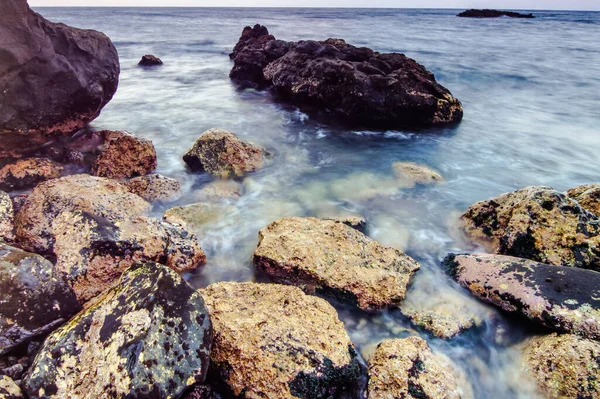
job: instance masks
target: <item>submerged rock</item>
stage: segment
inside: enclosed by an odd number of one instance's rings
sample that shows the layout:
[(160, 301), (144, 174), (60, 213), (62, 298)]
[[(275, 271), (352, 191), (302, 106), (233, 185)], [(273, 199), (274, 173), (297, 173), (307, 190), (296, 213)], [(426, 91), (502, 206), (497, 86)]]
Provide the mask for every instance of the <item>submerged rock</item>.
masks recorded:
[(541, 390), (545, 392), (550, 398), (600, 398), (600, 342), (589, 340), (570, 334), (559, 335), (553, 334), (530, 338), (524, 345), (523, 352), (523, 359), (525, 372), (534, 378)]
[(471, 206), (462, 217), (466, 233), (471, 237), (488, 245), (495, 253), (531, 259), (539, 262), (557, 265), (581, 267), (600, 271), (600, 222), (597, 217), (583, 209), (578, 203), (564, 194), (547, 187), (527, 187), (520, 190), (504, 194), (494, 199), (479, 202)]
[(368, 399), (387, 399), (396, 398), (419, 399), (427, 398), (446, 399), (458, 399), (471, 397), (472, 388), (468, 384), (465, 376), (446, 356), (433, 353), (428, 346), (426, 341), (416, 336), (412, 336), (404, 339), (393, 339), (382, 342), (377, 348), (369, 363), (369, 372)]
[(109, 291), (94, 304), (80, 313), (68, 323), (49, 336), (35, 359), (25, 380), (24, 389), (30, 398), (71, 398), (75, 399), (92, 398), (176, 398), (192, 385), (204, 382), (209, 363), (209, 356), (212, 339), (210, 319), (202, 297), (174, 272), (168, 268), (158, 264), (149, 263), (135, 265), (124, 273), (118, 286)]
[(327, 109), (345, 119), (377, 127), (394, 127), (406, 125), (419, 125), (442, 124), (461, 121), (463, 114), (461, 103), (445, 88), (437, 83), (433, 74), (414, 60), (397, 53), (379, 53), (367, 48), (355, 47), (340, 39), (328, 39), (324, 41), (313, 41), (285, 42), (274, 38), (264, 26), (257, 25), (252, 28), (246, 26), (230, 57), (235, 61), (229, 77), (237, 81), (249, 81), (258, 85), (272, 86), (279, 95), (295, 103), (308, 104)]
[(334, 308), (323, 299), (305, 294), (298, 288), (273, 284), (241, 283), (216, 283), (201, 291), (209, 309), (215, 336), (211, 359), (211, 369), (232, 394), (244, 398), (267, 398), (271, 399), (294, 398), (337, 398), (342, 392), (352, 389), (359, 377), (360, 368), (355, 350)]
[(146, 217), (139, 217), (113, 222), (101, 217), (82, 211), (62, 212), (53, 222), (52, 227), (55, 238), (54, 252), (57, 258), (56, 268), (67, 276), (80, 302), (84, 303), (117, 284), (122, 272), (136, 262), (153, 261), (165, 265), (178, 273), (193, 270), (206, 261), (206, 255), (200, 247), (194, 234), (184, 229)]
[(48, 21), (28, 7), (26, 0), (3, 0), (0, 4), (0, 29), (2, 61), (0, 65), (0, 101), (2, 108), (0, 115), (0, 150), (12, 147), (22, 151), (28, 144), (43, 144), (50, 136), (68, 134), (78, 130), (97, 117), (102, 109), (111, 99), (117, 88), (119, 72), (119, 60), (117, 52), (110, 39), (100, 32), (79, 29)]
[(63, 166), (51, 160), (43, 158), (30, 158), (28, 159), (21, 159), (6, 165), (0, 169), (0, 190), (11, 191), (25, 189), (33, 187), (39, 183), (48, 180), (60, 177), (63, 171)]
[(532, 13), (526, 14), (515, 12), (507, 11), (503, 11), (488, 9), (469, 9), (457, 15), (459, 17), (482, 18), (496, 18), (504, 16), (515, 18), (535, 18)]
[(44, 335), (55, 329), (68, 320), (71, 316), (79, 311), (80, 307), (73, 292), (62, 274), (56, 271), (52, 263), (40, 256), (0, 243), (0, 355), (4, 355), (17, 346), (31, 339)]
[(523, 259), (505, 256), (484, 254), (475, 254), (471, 255), (451, 255), (445, 259), (444, 266), (456, 281), (480, 299), (493, 304), (509, 312), (516, 312), (539, 324), (555, 330), (579, 334), (594, 339), (600, 339), (600, 273), (582, 269), (543, 264)]
[(265, 156), (269, 154), (262, 148), (246, 142), (241, 141), (231, 132), (220, 129), (209, 129), (202, 134), (197, 140), (192, 148), (184, 155), (183, 159), (192, 171), (197, 171), (206, 172), (221, 178), (239, 177), (244, 175), (249, 172), (255, 171), (259, 169), (263, 166)]
[(348, 302), (366, 310), (374, 310), (398, 305), (403, 299), (411, 277), (419, 268), (419, 264), (413, 259), (396, 249), (384, 247), (355, 229), (336, 221), (312, 218), (288, 217), (274, 222), (259, 232), (259, 243), (253, 258), (256, 267), (272, 277), (275, 281), (300, 286), (308, 293), (317, 292), (330, 295), (344, 302)]
[(138, 138), (126, 132), (116, 131), (104, 131), (99, 133), (104, 137), (103, 151), (97, 158), (92, 166), (92, 174), (96, 176), (105, 177), (115, 179), (121, 179), (139, 176), (146, 175), (156, 169), (157, 165), (157, 158), (155, 148), (151, 141)]
[(11, 378), (5, 375), (0, 375), (0, 399), (20, 399), (24, 398), (24, 397), (20, 388)]
[(223, 204), (205, 203), (196, 203), (184, 206), (176, 207), (167, 210), (163, 216), (163, 220), (168, 223), (181, 226), (187, 226), (194, 229), (198, 229), (208, 223), (216, 221), (223, 215), (234, 211), (235, 207)]
[(133, 194), (123, 185), (113, 180), (81, 174), (68, 176), (42, 183), (35, 188), (27, 198), (16, 216), (15, 224), (16, 236), (23, 248), (38, 253), (51, 253), (54, 245), (54, 236), (52, 230), (52, 222), (61, 212), (78, 210), (85, 211), (97, 216), (105, 218), (112, 222), (141, 215), (150, 210), (150, 204), (137, 195)]
[(218, 179), (203, 186), (199, 189), (195, 191), (190, 195), (194, 201), (201, 202), (221, 201), (238, 200), (244, 193), (244, 186), (240, 183), (233, 180), (225, 179)]
[(588, 184), (580, 186), (568, 190), (566, 193), (567, 196), (575, 200), (585, 209), (595, 215), (600, 217), (600, 184)]
[(5, 241), (9, 242), (14, 240), (14, 213), (12, 200), (8, 194), (0, 190), (0, 242)]
[(399, 180), (400, 186), (408, 188), (413, 187), (418, 184), (429, 184), (441, 182), (445, 179), (435, 170), (427, 166), (411, 162), (394, 162), (392, 166), (395, 176)]
[(402, 304), (401, 307), (401, 312), (412, 321), (413, 324), (424, 329), (439, 338), (446, 339), (454, 338), (464, 331), (477, 327), (482, 324), (483, 320), (476, 315), (465, 310), (452, 305), (446, 306), (438, 306), (434, 309), (420, 309)]
[(161, 59), (153, 55), (144, 55), (137, 65), (147, 67), (162, 65), (163, 63)]
[(172, 200), (181, 194), (181, 187), (178, 180), (166, 177), (159, 174), (150, 174), (145, 176), (141, 176), (131, 179), (124, 183), (127, 188), (133, 193), (138, 195), (149, 202), (165, 201)]

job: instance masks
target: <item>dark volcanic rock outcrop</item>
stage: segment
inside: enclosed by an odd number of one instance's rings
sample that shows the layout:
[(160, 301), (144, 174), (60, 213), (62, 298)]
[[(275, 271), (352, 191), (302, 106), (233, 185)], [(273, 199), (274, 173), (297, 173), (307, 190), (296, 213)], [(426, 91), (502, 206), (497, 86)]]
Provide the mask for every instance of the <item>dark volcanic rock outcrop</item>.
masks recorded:
[(147, 67), (162, 65), (163, 63), (161, 59), (153, 55), (144, 55), (137, 65)]
[(472, 9), (462, 12), (456, 16), (458, 17), (481, 18), (496, 18), (504, 16), (514, 18), (535, 18), (532, 13), (527, 14), (517, 13), (519, 12), (504, 11), (489, 9)]
[(471, 255), (450, 255), (444, 262), (448, 271), (458, 283), (469, 290), (472, 294), (509, 312), (516, 312), (539, 324), (558, 331), (573, 333), (595, 339), (600, 339), (600, 273), (588, 270), (543, 264), (523, 259), (499, 255), (481, 254)]
[(0, 4), (0, 148), (21, 148), (42, 143), (50, 136), (67, 134), (76, 131), (97, 117), (102, 109), (110, 100), (117, 89), (119, 72), (119, 60), (117, 52), (110, 39), (100, 32), (79, 29), (48, 21), (28, 7), (26, 0), (3, 0)]
[(344, 119), (376, 127), (390, 127), (408, 125), (423, 125), (442, 124), (460, 121), (463, 115), (461, 103), (445, 88), (437, 83), (433, 74), (414, 60), (398, 53), (379, 53), (367, 48), (359, 48), (346, 43), (340, 39), (328, 39), (324, 41), (311, 41), (287, 42), (275, 39), (263, 26), (257, 25), (253, 28), (246, 27), (230, 56), (235, 61), (229, 77), (237, 81), (263, 86), (272, 86), (280, 96), (293, 102), (327, 109)]

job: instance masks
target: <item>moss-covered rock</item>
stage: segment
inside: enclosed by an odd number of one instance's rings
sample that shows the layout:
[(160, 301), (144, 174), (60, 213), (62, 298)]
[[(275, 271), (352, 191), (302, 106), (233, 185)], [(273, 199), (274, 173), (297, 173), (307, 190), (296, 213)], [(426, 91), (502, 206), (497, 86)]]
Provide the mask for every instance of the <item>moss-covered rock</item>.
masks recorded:
[(401, 187), (406, 188), (411, 188), (418, 184), (424, 185), (442, 182), (445, 179), (435, 170), (427, 166), (411, 162), (394, 162), (392, 166), (394, 174), (398, 180)]
[(52, 263), (40, 256), (0, 243), (0, 355), (4, 355), (17, 346), (31, 339), (47, 333), (55, 329), (81, 309), (71, 288), (62, 274), (56, 271)]
[(338, 397), (343, 391), (351, 389), (358, 379), (360, 369), (354, 348), (334, 308), (322, 299), (304, 294), (299, 288), (272, 284), (242, 283), (217, 283), (201, 291), (209, 309), (214, 328), (215, 337), (211, 358), (211, 371), (236, 396), (255, 399), (262, 398), (274, 399), (293, 398), (314, 399)]
[(592, 399), (600, 398), (600, 343), (570, 334), (559, 335), (555, 334), (538, 336), (525, 341), (523, 348), (523, 359), (525, 372), (534, 378), (540, 389), (546, 393), (550, 398), (557, 399), (561, 398)]
[(426, 341), (416, 336), (412, 336), (404, 339), (394, 339), (385, 341), (379, 344), (369, 363), (368, 399), (389, 399), (393, 398), (422, 399), (432, 398), (439, 399), (459, 399), (472, 397), (472, 388), (468, 383), (463, 372), (444, 355), (433, 353), (428, 346)]
[(312, 218), (288, 217), (272, 223), (259, 232), (259, 243), (253, 258), (256, 266), (278, 282), (300, 286), (309, 293), (318, 292), (331, 295), (342, 301), (348, 302), (367, 310), (372, 310), (390, 307), (399, 304), (403, 299), (411, 277), (419, 268), (419, 264), (413, 259), (396, 249), (384, 247), (357, 230), (337, 221)]
[(580, 186), (567, 190), (566, 195), (575, 200), (579, 202), (582, 207), (595, 215), (600, 217), (600, 184), (588, 184)]
[(59, 164), (49, 159), (43, 158), (29, 158), (25, 159), (20, 159), (14, 162), (6, 165), (0, 169), (0, 190), (11, 191), (25, 189), (33, 187), (39, 183), (48, 180), (60, 177), (64, 168)]
[(138, 195), (147, 201), (152, 202), (173, 200), (180, 195), (181, 189), (179, 181), (157, 174), (151, 174), (149, 175), (141, 176), (128, 180), (125, 184), (131, 192)]
[(508, 193), (493, 199), (479, 202), (470, 207), (462, 217), (467, 235), (489, 246), (494, 253), (531, 259), (539, 262), (557, 265), (581, 267), (600, 271), (600, 220), (594, 215), (585, 210), (574, 200), (559, 192), (547, 187), (528, 187), (517, 191)]
[(12, 200), (8, 194), (0, 190), (0, 242), (9, 242), (14, 240), (14, 212)]
[(21, 390), (19, 386), (9, 377), (5, 375), (0, 375), (0, 399), (20, 399), (24, 398)]
[(93, 398), (178, 398), (186, 389), (194, 384), (204, 382), (209, 362), (209, 356), (212, 339), (210, 319), (202, 297), (174, 272), (165, 266), (151, 263), (135, 265), (123, 273), (120, 284), (101, 297), (92, 305), (77, 315), (69, 322), (49, 336), (35, 359), (24, 382), (24, 389), (30, 398), (70, 398), (74, 399)]
[(118, 131), (102, 131), (100, 133), (104, 140), (103, 149), (101, 154), (97, 158), (92, 166), (92, 174), (96, 176), (118, 179), (128, 178), (138, 176), (146, 175), (156, 169), (157, 165), (157, 158), (154, 146), (151, 141), (138, 138), (126, 132)]

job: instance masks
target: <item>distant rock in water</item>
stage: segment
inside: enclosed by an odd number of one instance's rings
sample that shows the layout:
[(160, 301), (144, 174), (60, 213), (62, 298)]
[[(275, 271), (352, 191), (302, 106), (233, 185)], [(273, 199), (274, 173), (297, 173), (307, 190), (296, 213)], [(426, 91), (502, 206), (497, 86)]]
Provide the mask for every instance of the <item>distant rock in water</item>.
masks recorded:
[(144, 55), (138, 64), (140, 66), (149, 67), (154, 66), (163, 65), (163, 61), (159, 58), (153, 55)]
[(503, 11), (488, 9), (471, 9), (461, 13), (457, 15), (458, 17), (479, 18), (496, 18), (500, 17), (505, 16), (513, 18), (535, 18), (532, 13), (526, 14), (519, 13), (517, 12)]
[(395, 127), (409, 125), (431, 125), (451, 123), (461, 121), (463, 114), (461, 103), (445, 88), (437, 83), (433, 74), (414, 60), (398, 53), (379, 53), (367, 48), (357, 48), (340, 39), (328, 39), (324, 41), (311, 41), (287, 42), (275, 39), (264, 26), (257, 25), (252, 28), (246, 27), (229, 57), (235, 62), (229, 76), (235, 81), (266, 87), (272, 86), (280, 96), (292, 102), (326, 109), (347, 120), (374, 127)]
[(3, 0), (0, 4), (0, 102), (0, 154), (10, 147), (19, 150), (45, 142), (49, 137), (68, 134), (78, 130), (97, 117), (104, 106), (110, 101), (117, 89), (120, 69), (118, 54), (110, 39), (100, 32), (79, 29), (48, 21), (28, 7), (26, 0)]

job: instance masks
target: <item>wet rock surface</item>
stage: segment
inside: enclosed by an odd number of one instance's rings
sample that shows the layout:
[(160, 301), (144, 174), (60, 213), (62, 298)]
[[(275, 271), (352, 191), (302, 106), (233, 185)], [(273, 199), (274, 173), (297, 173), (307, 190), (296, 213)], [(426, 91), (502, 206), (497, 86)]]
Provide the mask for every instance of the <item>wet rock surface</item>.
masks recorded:
[(179, 181), (159, 174), (150, 174), (145, 176), (141, 176), (131, 179), (124, 183), (127, 188), (133, 193), (138, 195), (149, 202), (156, 202), (172, 200), (181, 195), (181, 187)]
[(148, 67), (163, 65), (163, 61), (159, 58), (153, 55), (144, 55), (138, 64), (139, 66)]
[(395, 175), (399, 182), (401, 188), (411, 188), (418, 184), (424, 185), (438, 183), (444, 180), (442, 176), (435, 170), (427, 166), (411, 162), (394, 162), (392, 166)]
[(9, 377), (5, 375), (0, 375), (0, 399), (20, 399), (24, 398), (21, 390), (19, 386)]
[(480, 326), (483, 320), (476, 315), (462, 309), (457, 309), (451, 306), (439, 306), (434, 310), (425, 310), (403, 305), (400, 306), (402, 313), (410, 319), (412, 323), (439, 338), (446, 339), (450, 339), (455, 337), (467, 330)]
[(444, 264), (448, 271), (459, 284), (466, 288), (474, 295), (480, 299), (493, 304), (506, 311), (518, 313), (541, 325), (558, 331), (575, 333), (594, 339), (600, 339), (600, 273), (582, 269), (543, 264), (523, 259), (505, 256), (481, 254), (471, 255), (451, 255), (445, 259)]
[(23, 248), (38, 253), (52, 253), (55, 239), (52, 230), (52, 222), (61, 212), (78, 210), (85, 211), (113, 222), (141, 215), (150, 210), (150, 204), (138, 196), (132, 193), (123, 185), (113, 180), (81, 174), (68, 176), (42, 183), (35, 188), (28, 196), (15, 218), (15, 224), (16, 236)]
[(181, 227), (177, 227), (148, 217), (139, 217), (113, 222), (85, 211), (62, 212), (54, 221), (52, 226), (55, 239), (54, 251), (57, 258), (56, 267), (58, 271), (65, 273), (77, 296), (78, 300), (82, 303), (86, 302), (117, 284), (123, 271), (137, 262), (150, 261), (161, 263), (179, 273), (195, 269), (206, 261), (206, 255), (199, 245), (195, 235)]
[(490, 250), (499, 254), (531, 259), (539, 262), (557, 265), (580, 267), (600, 271), (600, 222), (597, 217), (584, 209), (574, 200), (559, 192), (547, 187), (531, 186), (492, 199), (479, 202), (471, 206), (462, 217), (466, 233), (472, 238), (489, 246)]
[(347, 302), (366, 310), (374, 310), (398, 305), (404, 296), (411, 277), (419, 268), (419, 264), (413, 259), (396, 249), (384, 247), (360, 232), (340, 222), (311, 218), (289, 217), (274, 222), (259, 232), (259, 243), (253, 258), (255, 266), (278, 282), (300, 286), (308, 293), (318, 292), (329, 295), (343, 302)]
[(223, 178), (239, 177), (259, 169), (263, 166), (265, 157), (269, 154), (262, 148), (246, 142), (239, 140), (236, 135), (231, 132), (220, 129), (210, 129), (202, 134), (197, 140), (191, 149), (185, 154), (183, 158), (185, 162), (192, 171), (206, 172), (218, 177)]
[(233, 395), (245, 398), (336, 398), (357, 383), (359, 376), (359, 363), (353, 346), (334, 308), (322, 299), (304, 294), (299, 288), (271, 284), (243, 283), (216, 283), (200, 291), (209, 309), (215, 335), (211, 359), (211, 373), (223, 383)]
[(134, 398), (176, 398), (193, 384), (204, 382), (209, 363), (209, 356), (212, 339), (210, 319), (202, 297), (174, 272), (167, 267), (157, 264), (148, 263), (135, 265), (124, 273), (119, 285), (108, 292), (93, 305), (80, 313), (68, 323), (49, 336), (38, 354), (25, 380), (24, 389), (30, 398), (44, 397), (49, 398), (129, 397)]
[(10, 197), (6, 192), (0, 191), (0, 244), (2, 241), (9, 242), (14, 241), (14, 209), (12, 201)]
[(225, 214), (235, 212), (235, 207), (224, 204), (204, 203), (197, 203), (189, 205), (171, 208), (172, 209), (167, 210), (163, 216), (163, 220), (168, 223), (181, 226), (188, 226), (194, 229), (200, 229), (205, 224), (216, 221)]
[(379, 53), (367, 48), (359, 48), (346, 43), (341, 39), (328, 39), (324, 41), (313, 41), (285, 42), (274, 38), (264, 26), (257, 25), (252, 28), (246, 26), (230, 57), (235, 62), (229, 76), (236, 81), (249, 82), (262, 86), (272, 86), (278, 95), (295, 103), (308, 104), (328, 110), (347, 120), (378, 127), (387, 127), (407, 125), (427, 125), (457, 122), (461, 120), (463, 113), (461, 104), (447, 89), (437, 83), (433, 74), (414, 60), (397, 53)]
[(600, 184), (588, 184), (586, 185), (578, 186), (568, 190), (566, 193), (567, 196), (575, 200), (586, 210), (592, 213), (597, 216), (600, 216)]
[(495, 10), (491, 9), (469, 9), (457, 15), (458, 17), (481, 18), (496, 18), (504, 16), (514, 18), (535, 18), (532, 13), (526, 14), (516, 12)]
[(28, 159), (21, 159), (0, 168), (0, 189), (8, 192), (12, 191), (25, 189), (33, 187), (39, 183), (48, 180), (60, 177), (63, 171), (63, 166), (51, 160), (42, 158), (30, 158)]
[(471, 387), (466, 384), (465, 377), (448, 358), (442, 355), (433, 353), (428, 346), (426, 341), (418, 337), (413, 336), (403, 339), (395, 339), (381, 342), (369, 362), (369, 374), (368, 399), (410, 398), (410, 399), (433, 398), (458, 399), (471, 397)]
[(52, 263), (40, 256), (0, 243), (0, 355), (4, 355), (16, 347), (32, 339), (43, 335), (55, 329), (80, 310), (74, 293), (63, 276), (54, 267)]
[(525, 371), (536, 381), (541, 390), (545, 392), (550, 398), (600, 398), (600, 366), (598, 360), (600, 356), (600, 343), (570, 334), (559, 335), (554, 334), (530, 338), (523, 346), (523, 359)]
[(240, 198), (244, 193), (244, 186), (240, 183), (233, 180), (225, 179), (218, 179), (203, 186), (192, 194), (193, 200), (200, 202), (215, 202), (234, 201)]
[(92, 166), (92, 174), (96, 176), (105, 177), (115, 179), (121, 179), (146, 175), (155, 170), (157, 166), (157, 158), (155, 148), (151, 141), (138, 138), (126, 132), (116, 131), (104, 131), (99, 133), (104, 139), (103, 149), (101, 153), (97, 158)]
[(110, 39), (100, 32), (73, 28), (63, 24), (50, 22), (30, 9), (25, 0), (5, 0), (0, 5), (1, 22), (0, 27), (0, 51), (3, 55), (0, 65), (0, 101), (3, 105), (0, 115), (0, 146), (3, 150), (14, 148), (21, 150), (32, 144), (42, 144), (49, 136), (69, 134), (78, 130), (97, 117), (102, 109), (111, 99), (117, 88), (119, 72), (119, 60), (117, 52)]

